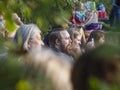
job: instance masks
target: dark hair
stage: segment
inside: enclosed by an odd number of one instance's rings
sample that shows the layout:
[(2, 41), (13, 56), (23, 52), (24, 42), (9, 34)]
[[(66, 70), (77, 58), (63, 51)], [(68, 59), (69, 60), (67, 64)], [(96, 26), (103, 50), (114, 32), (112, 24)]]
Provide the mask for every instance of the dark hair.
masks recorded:
[[(71, 77), (71, 79), (73, 86), (74, 89), (72, 90), (91, 90), (89, 85), (89, 81), (91, 76), (97, 78), (99, 80), (105, 81), (107, 83), (111, 83), (116, 80), (118, 79), (114, 79), (118, 77), (115, 76), (118, 68), (117, 68), (120, 64), (120, 48), (118, 47), (113, 46), (109, 45), (105, 45), (101, 46), (97, 48), (92, 51), (88, 52), (84, 54), (77, 60), (73, 66)], [(110, 78), (110, 79), (109, 81), (109, 77), (107, 77), (108, 74), (114, 78)]]
[(60, 32), (66, 30), (63, 28), (54, 28), (51, 33), (50, 32), (48, 39), (49, 37), (49, 46), (53, 46), (53, 48), (56, 42), (56, 39), (61, 39)]
[(100, 38), (104, 36), (104, 32), (99, 30), (96, 30), (92, 31), (89, 37), (87, 42), (91, 41), (92, 39), (93, 38), (95, 42), (95, 43), (99, 41)]
[[(50, 30), (44, 38), (43, 42), (44, 42), (46, 46), (50, 47), (50, 43), (52, 41), (55, 39), (52, 40), (49, 40), (50, 36), (52, 39), (51, 34), (52, 32), (59, 31), (64, 28), (61, 26), (63, 25), (55, 24), (51, 27), (50, 26)], [(49, 41), (50, 41), (50, 42), (49, 42)]]

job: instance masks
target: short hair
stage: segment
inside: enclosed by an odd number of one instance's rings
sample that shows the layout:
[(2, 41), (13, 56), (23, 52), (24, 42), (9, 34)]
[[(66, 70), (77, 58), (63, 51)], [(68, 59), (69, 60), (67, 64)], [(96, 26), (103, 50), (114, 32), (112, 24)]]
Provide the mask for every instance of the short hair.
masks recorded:
[(60, 33), (61, 31), (65, 31), (65, 29), (63, 28), (54, 28), (50, 34), (49, 37), (49, 41), (50, 47), (54, 47), (56, 43), (56, 40), (59, 39), (60, 41), (61, 37)]
[(73, 40), (78, 36), (81, 34), (77, 31), (75, 30), (71, 30), (67, 32), (71, 35), (70, 36), (71, 40)]
[(70, 33), (70, 37), (73, 41), (74, 39), (75, 38), (80, 35), (81, 35), (81, 31), (80, 31), (82, 27), (83, 26), (77, 25), (72, 25), (68, 30), (69, 35)]
[(96, 43), (97, 42), (98, 42), (100, 38), (104, 36), (104, 32), (99, 30), (95, 30), (97, 31), (92, 31), (88, 39), (88, 42), (92, 40), (92, 37)]

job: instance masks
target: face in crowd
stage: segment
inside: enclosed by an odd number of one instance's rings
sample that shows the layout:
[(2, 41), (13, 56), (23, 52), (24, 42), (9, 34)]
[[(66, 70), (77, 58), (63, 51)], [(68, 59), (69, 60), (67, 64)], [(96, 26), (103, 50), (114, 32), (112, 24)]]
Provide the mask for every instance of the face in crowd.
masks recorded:
[(68, 34), (67, 30), (62, 30), (64, 31), (60, 31), (60, 36), (61, 36), (59, 41), (59, 45), (62, 52), (69, 53), (70, 48), (71, 44), (72, 41), (71, 41), (69, 33)]
[(81, 43), (81, 37), (82, 36), (78, 35), (74, 38), (74, 42), (73, 40), (75, 46), (73, 47), (79, 48)]
[(28, 48), (30, 49), (34, 47), (42, 47), (44, 44), (41, 37), (41, 30), (39, 33), (35, 33), (32, 37), (33, 38), (29, 38), (31, 39), (28, 41)]
[(44, 44), (41, 38), (41, 31), (40, 30), (36, 25), (32, 24), (27, 24), (25, 25), (21, 25), (19, 29), (18, 29), (14, 38), (14, 42), (16, 42), (16, 44), (19, 44), (20, 41), (20, 44), (21, 50), (25, 51), (29, 51), (31, 49), (35, 47), (37, 47), (41, 48)]
[(103, 36), (99, 39), (99, 43), (100, 45), (104, 44), (105, 40), (105, 37)]
[(95, 46), (98, 46), (104, 44), (105, 40), (104, 32), (98, 30), (96, 31), (92, 31), (88, 39), (88, 43), (91, 39), (92, 41), (92, 37), (94, 40)]

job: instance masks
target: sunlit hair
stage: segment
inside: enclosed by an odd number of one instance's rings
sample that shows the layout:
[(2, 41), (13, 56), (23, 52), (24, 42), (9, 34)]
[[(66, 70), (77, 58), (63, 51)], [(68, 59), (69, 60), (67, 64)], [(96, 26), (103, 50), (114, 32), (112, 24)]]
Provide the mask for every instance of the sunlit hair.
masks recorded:
[(68, 31), (69, 35), (70, 33), (70, 37), (73, 41), (74, 39), (75, 38), (81, 34), (76, 30), (74, 30), (78, 28), (73, 28), (69, 30)]
[[(78, 36), (82, 37), (80, 36), (82, 36), (79, 31), (79, 27), (71, 27), (68, 31), (68, 32), (70, 35), (70, 37), (72, 41), (70, 53), (74, 58), (75, 61), (81, 54), (81, 49), (79, 44), (79, 48), (77, 47), (75, 47), (75, 42), (74, 41), (77, 37)], [(81, 44), (81, 41), (80, 42)]]
[(39, 33), (40, 33), (40, 29), (34, 24), (28, 24), (24, 25), (21, 25), (19, 29), (18, 29), (16, 33), (13, 41), (17, 43), (15, 44), (20, 44), (21, 50), (23, 50), (27, 51), (28, 49), (28, 41), (32, 38), (34, 34)]
[[(79, 32), (79, 34), (81, 37), (81, 41), (83, 45), (86, 43), (85, 34), (83, 30), (83, 25), (72, 24), (68, 29), (69, 34), (74, 34), (72, 33), (75, 31)], [(72, 35), (70, 35), (70, 36), (71, 36)], [(72, 40), (72, 37), (71, 38)]]

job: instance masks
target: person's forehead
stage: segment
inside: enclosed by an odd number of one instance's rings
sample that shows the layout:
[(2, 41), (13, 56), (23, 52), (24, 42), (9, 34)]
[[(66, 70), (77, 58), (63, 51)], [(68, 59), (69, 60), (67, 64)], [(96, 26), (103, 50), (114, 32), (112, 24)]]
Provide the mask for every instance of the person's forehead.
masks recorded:
[(68, 30), (62, 30), (64, 31), (60, 31), (60, 34), (61, 36), (68, 35), (70, 34), (66, 31)]
[(34, 30), (36, 30), (34, 31), (40, 34), (42, 33), (40, 28), (39, 28), (35, 26)]
[(76, 38), (79, 39), (82, 37), (79, 35), (77, 35)]
[(41, 34), (38, 32), (37, 32), (31, 37), (34, 38), (41, 38)]
[(41, 34), (42, 33), (40, 29), (36, 28), (34, 28), (33, 31), (35, 33)]

